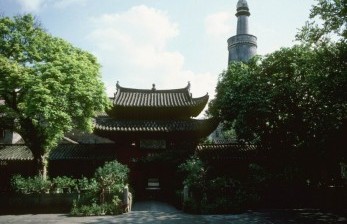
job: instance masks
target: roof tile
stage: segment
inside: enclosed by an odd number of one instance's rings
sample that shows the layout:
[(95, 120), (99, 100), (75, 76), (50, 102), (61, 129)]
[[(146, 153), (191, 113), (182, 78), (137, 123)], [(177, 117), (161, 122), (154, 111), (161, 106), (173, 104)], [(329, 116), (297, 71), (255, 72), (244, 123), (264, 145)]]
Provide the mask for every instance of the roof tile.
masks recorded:
[(166, 132), (189, 131), (198, 131), (204, 129), (209, 126), (212, 132), (218, 123), (214, 119), (196, 120), (198, 119), (182, 120), (116, 120), (112, 118), (103, 116), (104, 117), (97, 117), (95, 120), (95, 126), (94, 126), (96, 130), (114, 131), (129, 132), (135, 132), (133, 131), (142, 132), (154, 132), (159, 131)]
[(208, 100), (208, 95), (198, 98), (192, 98), (191, 94), (189, 91), (190, 85), (184, 88), (180, 89), (165, 90), (141, 89), (136, 89), (126, 88), (122, 87), (117, 84), (117, 92), (113, 100), (113, 104), (116, 106), (133, 107), (179, 107), (194, 106), (198, 106), (202, 104), (206, 104)]
[(33, 155), (32, 153), (27, 146), (23, 145), (0, 145), (0, 160), (33, 160)]
[(259, 145), (249, 144), (200, 144), (202, 145), (198, 145), (196, 149), (198, 154), (203, 157), (208, 159), (219, 160), (227, 160), (244, 159), (248, 159), (256, 157), (259, 158), (266, 156), (266, 153), (264, 154), (265, 151)]

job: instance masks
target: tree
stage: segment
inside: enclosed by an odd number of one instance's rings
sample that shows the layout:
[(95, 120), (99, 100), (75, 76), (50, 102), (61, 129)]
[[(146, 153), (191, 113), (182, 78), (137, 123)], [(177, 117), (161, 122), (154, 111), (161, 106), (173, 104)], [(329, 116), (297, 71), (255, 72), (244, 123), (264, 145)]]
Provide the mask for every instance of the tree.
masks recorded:
[(45, 31), (36, 21), (34, 17), (28, 14), (12, 18), (6, 17), (0, 17), (0, 98), (5, 99), (5, 105), (0, 105), (0, 125), (19, 133), (33, 154), (38, 174), (45, 176), (48, 155), (51, 149), (55, 147), (64, 134), (74, 128), (88, 131), (92, 131), (92, 119), (98, 111), (102, 111), (107, 107), (108, 103), (99, 71), (100, 67), (95, 57), (89, 53), (77, 48), (60, 38), (54, 37)]
[(228, 71), (221, 74), (216, 90), (216, 97), (209, 105), (209, 114), (218, 117), (224, 121), (226, 129), (234, 128), (239, 138), (249, 142), (258, 143), (274, 148), (310, 148), (326, 146), (332, 136), (341, 131), (346, 123), (347, 106), (346, 99), (347, 78), (346, 74), (347, 68), (345, 57), (347, 50), (346, 46), (342, 48), (340, 42), (313, 49), (308, 46), (297, 46), (290, 48), (285, 48), (263, 57), (255, 57), (246, 64), (240, 62), (231, 64)]
[[(346, 133), (347, 107), (347, 63), (346, 59), (347, 51), (346, 35), (347, 29), (347, 4), (346, 0), (318, 0), (318, 4), (312, 8), (310, 16), (311, 21), (307, 22), (296, 37), (302, 44), (289, 48), (283, 48), (264, 57), (255, 57), (247, 63), (234, 63), (230, 65), (229, 69), (221, 74), (216, 89), (216, 98), (210, 103), (209, 114), (220, 118), (224, 121), (226, 129), (234, 128), (239, 139), (265, 145), (274, 148), (307, 148), (326, 149), (338, 144)], [(322, 22), (321, 27), (315, 20), (318, 16)], [(331, 41), (328, 37), (335, 35), (336, 42)]]
[[(347, 35), (347, 0), (316, 0), (317, 4), (312, 7), (310, 15), (309, 14), (310, 21), (306, 22), (305, 26), (303, 26), (298, 34), (297, 33), (296, 39), (302, 41), (303, 43), (314, 44), (328, 42), (334, 36), (338, 38), (339, 42), (343, 42), (346, 43)], [(317, 17), (320, 20), (317, 23)]]

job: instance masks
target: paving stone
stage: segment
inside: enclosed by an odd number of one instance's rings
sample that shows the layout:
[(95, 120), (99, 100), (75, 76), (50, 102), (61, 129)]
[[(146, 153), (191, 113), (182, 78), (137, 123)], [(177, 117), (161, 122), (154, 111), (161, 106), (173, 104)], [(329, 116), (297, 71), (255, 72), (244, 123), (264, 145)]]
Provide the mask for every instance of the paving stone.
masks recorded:
[(0, 216), (0, 224), (15, 223), (33, 223), (37, 224), (56, 223), (70, 223), (74, 224), (81, 223), (94, 224), (98, 223), (107, 224), (120, 223), (128, 224), (132, 223), (137, 224), (160, 224), (164, 223), (175, 224), (223, 224), (227, 223), (238, 224), (313, 224), (317, 223), (326, 224), (331, 224), (335, 223), (340, 224), (347, 224), (347, 213), (336, 214), (329, 212), (325, 212), (318, 210), (309, 209), (291, 210), (277, 210), (251, 211), (240, 214), (216, 215), (193, 215), (184, 213), (165, 203), (150, 201), (146, 202), (139, 202), (134, 205), (132, 212), (117, 216), (104, 216), (82, 217), (71, 217), (66, 214), (41, 214), (35, 215), (31, 214), (21, 215), (6, 215)]

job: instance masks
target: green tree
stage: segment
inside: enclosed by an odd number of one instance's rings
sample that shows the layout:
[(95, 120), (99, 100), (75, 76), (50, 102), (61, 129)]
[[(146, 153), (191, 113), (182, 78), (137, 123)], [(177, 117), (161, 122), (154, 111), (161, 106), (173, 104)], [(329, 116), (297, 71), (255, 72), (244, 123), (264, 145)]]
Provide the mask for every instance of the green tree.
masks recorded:
[[(347, 53), (346, 36), (346, 1), (319, 0), (318, 5), (313, 7), (310, 15), (311, 19), (318, 17), (322, 19), (323, 26), (319, 26), (312, 22), (307, 23), (297, 36), (303, 44), (288, 48), (283, 48), (264, 57), (255, 57), (247, 63), (236, 62), (230, 65), (229, 69), (221, 74), (216, 89), (216, 98), (209, 104), (209, 115), (218, 117), (224, 121), (226, 129), (234, 128), (239, 139), (251, 142), (264, 144), (274, 148), (307, 148), (324, 149), (331, 148), (332, 143), (336, 146), (346, 133), (347, 99), (347, 64), (346, 57)], [(333, 34), (339, 37), (336, 42), (329, 41), (327, 37)]]
[(38, 24), (32, 15), (23, 15), (12, 18), (6, 17), (0, 17), (0, 98), (5, 99), (5, 105), (0, 105), (0, 122), (1, 126), (19, 133), (33, 153), (38, 173), (45, 176), (46, 172), (47, 157), (51, 149), (55, 147), (64, 134), (74, 128), (88, 131), (92, 131), (92, 119), (98, 111), (102, 111), (107, 107), (108, 103), (99, 71), (100, 67), (95, 57), (89, 53), (77, 48), (60, 38), (54, 37), (48, 33)]
[(216, 98), (210, 103), (209, 113), (223, 120), (227, 129), (235, 128), (238, 138), (255, 143), (260, 143), (273, 147), (277, 147), (285, 145), (289, 147), (298, 147), (327, 140), (328, 136), (342, 128), (346, 120), (346, 96), (347, 78), (346, 73), (347, 65), (344, 58), (347, 52), (347, 48), (336, 47), (340, 44), (332, 44), (323, 48), (313, 49), (302, 46), (296, 46), (292, 48), (284, 48), (262, 58), (256, 57), (247, 64), (241, 63), (231, 63), (229, 70), (221, 74), (216, 90)]
[(347, 36), (347, 0), (316, 0), (317, 4), (312, 7), (311, 11), (309, 16), (310, 20), (306, 22), (305, 26), (303, 26), (298, 34), (297, 33), (296, 39), (309, 44), (320, 44), (325, 42), (329, 42), (332, 37), (337, 37), (340, 42), (346, 42)]

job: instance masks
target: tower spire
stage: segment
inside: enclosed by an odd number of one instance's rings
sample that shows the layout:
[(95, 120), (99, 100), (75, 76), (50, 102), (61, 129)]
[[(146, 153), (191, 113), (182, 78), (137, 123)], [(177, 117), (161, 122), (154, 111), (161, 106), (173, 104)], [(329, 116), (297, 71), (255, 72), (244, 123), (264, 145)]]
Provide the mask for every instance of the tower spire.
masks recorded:
[(237, 20), (237, 30), (236, 35), (228, 39), (228, 45), (229, 55), (228, 64), (233, 61), (247, 61), (256, 54), (257, 44), (257, 38), (249, 33), (248, 19), (250, 15), (248, 4), (246, 0), (239, 0), (237, 4), (237, 10), (236, 14)]

